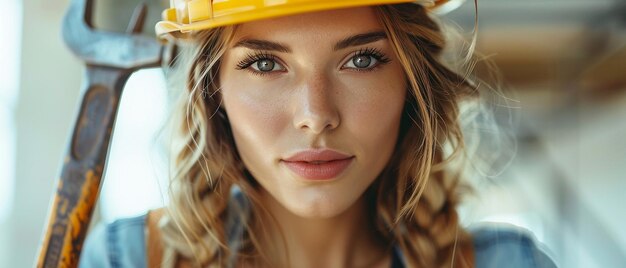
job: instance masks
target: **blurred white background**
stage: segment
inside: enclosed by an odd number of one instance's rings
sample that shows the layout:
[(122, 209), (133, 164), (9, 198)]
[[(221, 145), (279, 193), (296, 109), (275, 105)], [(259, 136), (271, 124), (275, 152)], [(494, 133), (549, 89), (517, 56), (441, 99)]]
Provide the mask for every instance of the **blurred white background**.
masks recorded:
[[(510, 167), (497, 177), (478, 184), (479, 198), (470, 198), (462, 211), (467, 224), (479, 221), (505, 221), (528, 228), (549, 248), (549, 253), (561, 267), (624, 267), (626, 260), (626, 211), (626, 177), (626, 4), (619, 0), (541, 0), (527, 1), (505, 0), (479, 0), (479, 50), (488, 55), (499, 65), (506, 82), (505, 92), (517, 100), (515, 134), (518, 141), (517, 155)], [(0, 0), (3, 11), (0, 22), (3, 27), (0, 45), (0, 230), (0, 267), (29, 267), (33, 264), (49, 206), (76, 114), (83, 71), (82, 63), (67, 50), (60, 37), (60, 23), (69, 0)], [(159, 190), (167, 186), (165, 180), (164, 157), (154, 139), (166, 115), (167, 95), (160, 70), (141, 71), (132, 77), (124, 92), (97, 216), (102, 222), (139, 214), (150, 208), (162, 206), (164, 199)], [(96, 26), (111, 30), (124, 29), (134, 5), (133, 1), (112, 0), (96, 2)], [(468, 0), (462, 7), (446, 16), (469, 31), (473, 24), (473, 4)], [(160, 0), (152, 1), (149, 26), (158, 18)]]

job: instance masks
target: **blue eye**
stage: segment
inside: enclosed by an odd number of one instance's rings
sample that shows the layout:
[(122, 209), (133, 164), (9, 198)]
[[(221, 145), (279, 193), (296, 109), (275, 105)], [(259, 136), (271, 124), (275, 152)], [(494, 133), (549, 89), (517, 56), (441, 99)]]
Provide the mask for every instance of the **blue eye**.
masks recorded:
[[(259, 52), (261, 53), (252, 54), (248, 55), (245, 59), (239, 62), (236, 69), (240, 70), (247, 69), (251, 68), (250, 72), (254, 74), (261, 75), (265, 75), (270, 73), (274, 71), (282, 71), (286, 69), (281, 65), (283, 64), (278, 63), (275, 56), (267, 53)], [(275, 68), (278, 67), (278, 69)]]
[(362, 49), (354, 53), (352, 58), (344, 65), (345, 67), (359, 71), (366, 71), (373, 70), (381, 64), (385, 64), (391, 61), (390, 59), (377, 49), (373, 48), (365, 48), (367, 49)]
[(283, 68), (282, 65), (271, 59), (261, 59), (256, 61), (252, 65), (248, 66), (251, 67), (256, 71), (266, 73), (273, 71), (275, 71), (274, 67), (279, 67), (278, 71), (279, 70), (284, 70), (284, 66)]
[(366, 68), (367, 68), (373, 63), (374, 65), (379, 61), (372, 56), (368, 56), (362, 55), (361, 56), (357, 56), (353, 57), (351, 61), (348, 62), (348, 64), (352, 63), (352, 66), (348, 66), (348, 67), (361, 69)]

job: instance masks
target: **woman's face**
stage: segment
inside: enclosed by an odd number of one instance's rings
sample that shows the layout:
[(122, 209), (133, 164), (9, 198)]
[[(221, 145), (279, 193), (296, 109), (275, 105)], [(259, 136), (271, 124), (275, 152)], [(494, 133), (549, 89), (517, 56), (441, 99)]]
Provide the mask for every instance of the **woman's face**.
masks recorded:
[(326, 218), (338, 215), (352, 206), (381, 172), (390, 159), (397, 140), (406, 91), (406, 78), (373, 8), (363, 7), (310, 13), (241, 24), (236, 30), (234, 38), (222, 60), (219, 71), (223, 107), (228, 115), (238, 151), (246, 167), (271, 198), (296, 215), (309, 218)]

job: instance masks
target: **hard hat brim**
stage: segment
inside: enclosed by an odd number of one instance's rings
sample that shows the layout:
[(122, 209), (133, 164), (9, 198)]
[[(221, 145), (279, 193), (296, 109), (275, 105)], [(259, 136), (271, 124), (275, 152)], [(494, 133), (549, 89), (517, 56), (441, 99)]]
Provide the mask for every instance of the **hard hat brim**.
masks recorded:
[(183, 35), (193, 31), (208, 29), (258, 20), (274, 18), (278, 17), (318, 11), (346, 8), (364, 6), (405, 3), (412, 3), (421, 4), (432, 10), (439, 8), (448, 2), (461, 2), (444, 0), (433, 1), (399, 0), (343, 0), (341, 1), (313, 1), (305, 3), (282, 5), (278, 5), (265, 8), (253, 9), (230, 14), (215, 16), (210, 19), (185, 24), (167, 20), (161, 21), (156, 24), (155, 29), (157, 36), (161, 38), (167, 38), (168, 35), (174, 34), (174, 37)]

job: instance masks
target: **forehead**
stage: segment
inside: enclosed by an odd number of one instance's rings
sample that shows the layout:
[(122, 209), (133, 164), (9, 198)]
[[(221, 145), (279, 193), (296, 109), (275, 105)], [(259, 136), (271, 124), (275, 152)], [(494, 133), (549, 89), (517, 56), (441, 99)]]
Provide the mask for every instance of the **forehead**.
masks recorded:
[(382, 30), (383, 28), (373, 7), (358, 7), (306, 13), (250, 22), (240, 24), (236, 29), (234, 39), (235, 41), (242, 38), (259, 38), (293, 40), (300, 39), (304, 37), (312, 37), (318, 39), (322, 39), (335, 40), (344, 38), (348, 35), (376, 30)]

